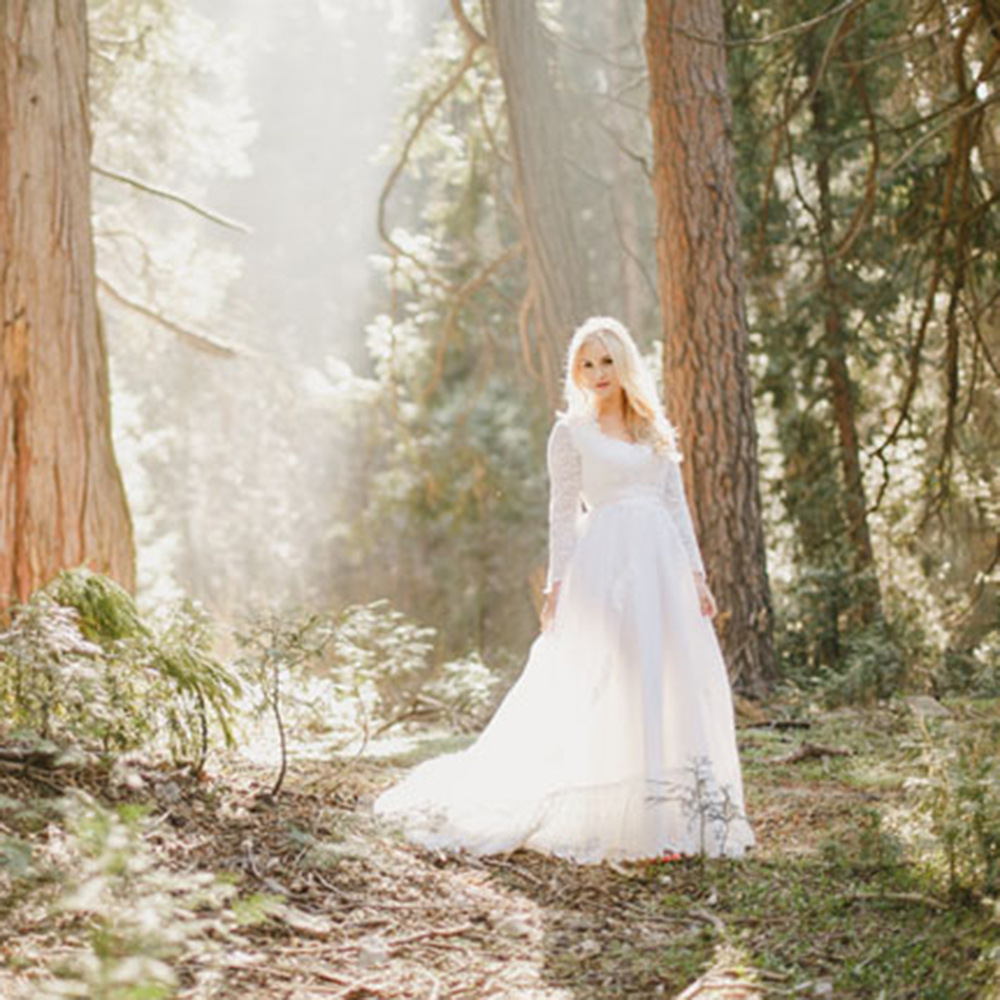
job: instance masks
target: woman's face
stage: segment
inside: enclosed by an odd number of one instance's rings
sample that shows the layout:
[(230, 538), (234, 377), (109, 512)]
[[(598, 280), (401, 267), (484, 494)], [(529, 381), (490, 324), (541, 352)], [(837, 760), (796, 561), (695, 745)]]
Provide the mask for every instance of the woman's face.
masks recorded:
[(605, 400), (614, 398), (621, 390), (621, 384), (612, 356), (606, 346), (595, 337), (588, 337), (579, 350), (577, 360), (577, 371), (578, 383), (587, 391), (592, 394), (598, 404)]

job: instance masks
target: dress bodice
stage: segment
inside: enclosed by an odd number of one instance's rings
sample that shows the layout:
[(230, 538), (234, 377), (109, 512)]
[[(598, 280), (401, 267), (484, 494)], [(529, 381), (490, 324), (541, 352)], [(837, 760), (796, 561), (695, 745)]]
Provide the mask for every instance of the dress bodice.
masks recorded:
[(547, 452), (550, 481), (550, 523), (548, 588), (562, 578), (572, 553), (581, 518), (589, 511), (625, 501), (644, 501), (662, 504), (671, 514), (693, 570), (704, 573), (703, 566), (688, 508), (678, 464), (680, 457), (656, 452), (649, 443), (633, 443), (612, 437), (601, 430), (594, 416), (586, 417), (559, 417), (550, 434)]
[(609, 436), (601, 430), (592, 419), (571, 427), (571, 435), (581, 457), (581, 498), (587, 509), (591, 509), (631, 498), (663, 499), (666, 487), (667, 464), (671, 460), (663, 455), (657, 455), (649, 444), (636, 444)]

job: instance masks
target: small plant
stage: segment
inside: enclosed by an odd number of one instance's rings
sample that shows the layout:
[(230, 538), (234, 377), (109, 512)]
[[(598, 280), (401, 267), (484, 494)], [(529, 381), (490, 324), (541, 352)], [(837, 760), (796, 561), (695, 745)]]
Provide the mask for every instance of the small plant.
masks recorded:
[(0, 634), (0, 704), (12, 727), (66, 744), (95, 743), (107, 755), (165, 742), (175, 759), (201, 771), (209, 748), (210, 724), (216, 723), (227, 743), (231, 742), (234, 704), (240, 688), (237, 680), (211, 653), (212, 636), (208, 616), (191, 601), (175, 606), (165, 626), (158, 630), (142, 620), (130, 595), (108, 578), (84, 569), (62, 572), (50, 585), (13, 610), (9, 628)]
[(314, 613), (290, 617), (270, 612), (255, 615), (234, 635), (241, 651), (235, 665), (255, 693), (257, 713), (272, 713), (278, 733), (280, 752), (279, 772), (269, 794), (272, 799), (279, 794), (287, 772), (288, 738), (284, 715), (285, 704), (293, 689), (300, 681), (300, 672), (305, 665), (317, 661), (332, 637), (331, 624), (326, 616)]
[(107, 712), (102, 700), (102, 647), (84, 637), (76, 609), (60, 605), (47, 593), (41, 592), (13, 611), (10, 627), (0, 635), (0, 700), (9, 724), (16, 729), (26, 729), (48, 740), (56, 730), (65, 727), (85, 736), (107, 734)]
[(944, 859), (950, 892), (955, 895), (967, 894), (995, 896), (1000, 893), (1000, 722), (995, 721), (975, 728), (965, 728), (956, 733), (946, 726), (936, 733), (927, 719), (921, 719), (921, 763), (925, 774), (907, 785), (916, 796), (918, 807), (927, 819), (931, 834)]
[(331, 669), (342, 688), (353, 691), (359, 711), (357, 725), (368, 735), (379, 736), (393, 727), (409, 722), (444, 721), (453, 729), (475, 729), (492, 700), (492, 694), (498, 679), (476, 654), (435, 666), (431, 663), (436, 629), (416, 624), (383, 599), (347, 608), (336, 622), (336, 636), (332, 648)]
[(123, 806), (113, 812), (80, 793), (65, 803), (68, 835), (61, 854), (72, 862), (72, 874), (52, 907), (52, 919), (65, 923), (67, 916), (83, 931), (79, 946), (53, 970), (53, 977), (45, 984), (42, 995), (48, 998), (85, 997), (89, 1000), (159, 1000), (174, 995), (179, 984), (175, 968), (180, 959), (210, 949), (212, 940), (228, 934), (228, 923), (218, 915), (237, 890), (205, 872), (173, 873), (161, 866), (143, 835), (144, 812), (135, 806)]
[(691, 777), (663, 780), (657, 793), (647, 796), (647, 802), (680, 802), (690, 832), (695, 833), (701, 859), (707, 849), (724, 855), (733, 823), (740, 819), (745, 819), (745, 815), (736, 804), (729, 785), (720, 786), (715, 778), (709, 757), (693, 757), (685, 770)]
[(870, 704), (876, 700), (888, 698), (902, 688), (906, 672), (905, 662), (901, 654), (899, 641), (891, 627), (883, 619), (850, 633), (845, 642), (842, 667), (827, 676), (826, 699), (829, 704)]
[(174, 760), (190, 760), (196, 774), (203, 770), (210, 744), (210, 724), (215, 721), (227, 747), (234, 744), (233, 726), (236, 701), (242, 691), (236, 676), (212, 654), (212, 632), (210, 617), (197, 602), (185, 599), (173, 608), (153, 647), (152, 663), (157, 674), (169, 686), (171, 695), (162, 706)]
[(975, 697), (1000, 697), (1000, 632), (988, 636), (972, 649), (950, 648), (945, 650), (932, 676), (935, 692), (940, 695), (952, 693), (966, 693)]
[(496, 678), (476, 654), (434, 668), (431, 657), (435, 630), (415, 623), (382, 599), (367, 604), (350, 606), (335, 617), (316, 614), (283, 615), (269, 612), (252, 617), (234, 636), (241, 650), (235, 665), (253, 693), (256, 713), (272, 715), (277, 730), (281, 762), (269, 798), (279, 794), (287, 771), (288, 747), (291, 731), (332, 735), (337, 751), (357, 742), (359, 756), (371, 739), (407, 722), (444, 720), (455, 729), (475, 726), (490, 704)]
[(422, 695), (440, 704), (451, 728), (461, 731), (475, 731), (485, 721), (484, 717), (492, 706), (499, 677), (485, 664), (476, 652), (466, 657), (442, 664), (422, 690)]
[(350, 606), (342, 612), (336, 624), (336, 638), (332, 648), (332, 668), (341, 682), (353, 686), (365, 714), (362, 723), (366, 726), (376, 719), (401, 721), (404, 715), (408, 718), (420, 712), (413, 699), (430, 673), (435, 629), (414, 623), (391, 606), (387, 600), (378, 600), (368, 604)]

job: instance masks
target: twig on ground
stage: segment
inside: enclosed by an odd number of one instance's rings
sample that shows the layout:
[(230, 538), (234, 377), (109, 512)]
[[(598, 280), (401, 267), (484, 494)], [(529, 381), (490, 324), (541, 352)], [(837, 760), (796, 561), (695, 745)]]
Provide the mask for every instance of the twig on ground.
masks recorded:
[(853, 752), (847, 749), (825, 746), (808, 742), (804, 742), (799, 748), (784, 756), (770, 759), (770, 763), (795, 763), (810, 759), (822, 758), (829, 756), (851, 756)]

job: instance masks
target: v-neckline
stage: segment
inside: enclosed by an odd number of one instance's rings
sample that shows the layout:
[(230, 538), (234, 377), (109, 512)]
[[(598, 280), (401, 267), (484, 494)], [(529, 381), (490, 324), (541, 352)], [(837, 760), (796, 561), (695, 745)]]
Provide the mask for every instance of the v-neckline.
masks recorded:
[(589, 418), (591, 423), (598, 434), (607, 440), (631, 447), (640, 447), (645, 446), (646, 442), (635, 441), (629, 440), (612, 435), (603, 430), (599, 422), (597, 415), (592, 413)]

